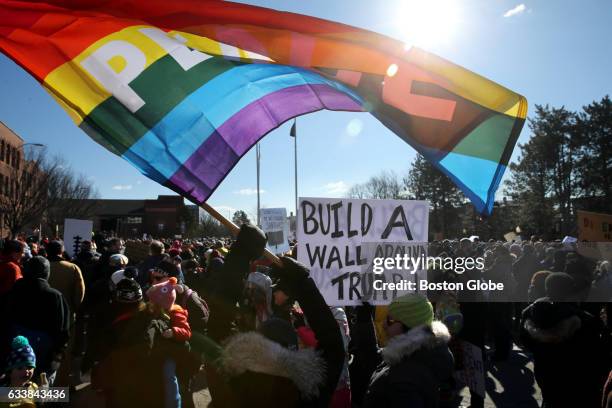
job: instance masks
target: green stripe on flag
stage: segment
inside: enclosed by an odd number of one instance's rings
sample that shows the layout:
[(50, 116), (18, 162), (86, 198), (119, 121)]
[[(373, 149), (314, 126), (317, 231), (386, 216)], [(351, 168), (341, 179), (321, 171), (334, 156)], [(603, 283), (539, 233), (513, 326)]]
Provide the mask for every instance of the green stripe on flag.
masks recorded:
[(80, 127), (96, 141), (116, 154), (121, 155), (127, 150), (151, 128), (155, 126), (162, 118), (189, 95), (211, 79), (241, 64), (218, 57), (213, 57), (186, 71), (168, 54), (157, 61), (131, 82), (129, 86), (145, 101), (145, 105), (135, 113), (131, 112), (112, 96), (96, 107), (85, 119)]

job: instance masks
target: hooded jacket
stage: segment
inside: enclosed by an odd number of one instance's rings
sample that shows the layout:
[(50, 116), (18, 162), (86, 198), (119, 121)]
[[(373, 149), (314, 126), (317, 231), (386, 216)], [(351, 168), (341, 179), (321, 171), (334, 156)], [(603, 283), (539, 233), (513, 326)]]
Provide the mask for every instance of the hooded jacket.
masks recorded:
[(607, 373), (610, 369), (609, 350), (602, 324), (598, 319), (569, 303), (557, 303), (542, 297), (524, 310), (521, 326), (521, 338), (525, 347), (533, 353), (535, 378), (542, 391), (543, 398), (547, 407), (597, 407), (601, 400), (601, 394)]
[[(211, 312), (208, 328), (210, 337), (217, 342), (226, 344), (226, 352), (249, 355), (250, 359), (236, 369), (234, 364), (223, 360), (218, 370), (213, 367), (207, 367), (207, 375), (213, 400), (225, 407), (293, 407), (298, 406), (327, 407), (338, 382), (344, 360), (344, 350), (340, 333), (334, 317), (312, 279), (306, 276), (295, 284), (297, 292), (292, 294), (300, 304), (309, 323), (318, 340), (318, 346), (314, 351), (299, 352), (282, 349), (279, 345), (254, 332), (248, 332), (231, 338), (232, 325), (236, 312), (236, 304), (242, 293), (243, 282), (249, 271), (249, 258), (239, 246), (234, 245), (226, 258), (220, 280), (214, 283), (217, 291), (209, 303)], [(257, 351), (248, 347), (258, 345)], [(270, 369), (270, 362), (275, 369)]]
[(364, 400), (364, 407), (401, 407), (422, 408), (437, 407), (439, 403), (439, 395), (441, 386), (450, 380), (453, 370), (453, 357), (447, 345), (451, 337), (445, 325), (438, 321), (434, 321), (431, 326), (419, 326), (392, 338), (381, 352), (383, 361), (371, 377), (370, 384)]

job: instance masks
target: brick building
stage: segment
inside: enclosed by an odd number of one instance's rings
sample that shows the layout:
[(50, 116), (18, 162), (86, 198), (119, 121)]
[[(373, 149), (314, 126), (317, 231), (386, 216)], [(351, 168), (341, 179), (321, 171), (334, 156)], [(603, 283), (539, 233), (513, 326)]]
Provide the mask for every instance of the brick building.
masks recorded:
[[(24, 156), (23, 152), (24, 140), (20, 137), (0, 120), (0, 201), (8, 196), (15, 194), (18, 187), (15, 177), (16, 171), (24, 166)], [(2, 237), (6, 236), (8, 231), (4, 224), (4, 220), (0, 213), (0, 233)]]

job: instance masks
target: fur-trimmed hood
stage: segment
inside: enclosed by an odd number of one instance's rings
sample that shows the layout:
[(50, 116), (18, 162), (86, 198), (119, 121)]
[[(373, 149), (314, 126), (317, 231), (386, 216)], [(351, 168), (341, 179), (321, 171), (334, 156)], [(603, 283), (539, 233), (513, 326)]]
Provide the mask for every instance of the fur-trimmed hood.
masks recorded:
[(221, 356), (220, 365), (223, 372), (230, 377), (239, 375), (248, 371), (287, 378), (291, 380), (299, 390), (302, 397), (309, 398), (318, 396), (319, 386), (323, 383), (325, 374), (325, 362), (314, 349), (290, 350), (256, 332), (248, 332), (235, 335), (228, 339)]
[(382, 351), (383, 360), (390, 365), (395, 365), (419, 350), (425, 348), (433, 348), (438, 346), (447, 344), (450, 340), (451, 336), (446, 326), (441, 321), (435, 321), (430, 325), (424, 325), (415, 327), (403, 334), (393, 337)]
[(537, 341), (544, 343), (561, 343), (572, 337), (582, 326), (582, 322), (579, 316), (573, 315), (562, 320), (552, 327), (544, 329), (537, 326), (532, 319), (525, 319), (524, 328), (530, 337)]

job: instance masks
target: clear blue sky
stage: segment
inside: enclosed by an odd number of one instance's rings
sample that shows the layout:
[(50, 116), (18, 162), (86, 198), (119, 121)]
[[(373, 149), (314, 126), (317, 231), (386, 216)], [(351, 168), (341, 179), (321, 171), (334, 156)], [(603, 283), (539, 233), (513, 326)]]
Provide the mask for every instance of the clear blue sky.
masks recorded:
[[(287, 1), (267, 0), (247, 3), (324, 18), (372, 30), (421, 46), (426, 49), (495, 81), (527, 97), (531, 115), (535, 104), (547, 104), (575, 109), (612, 93), (612, 24), (612, 1), (581, 2), (566, 0), (521, 2), (501, 0), (416, 0), (412, 1), (330, 0)], [(0, 119), (28, 142), (44, 142), (52, 153), (62, 154), (73, 168), (85, 174), (97, 188), (102, 198), (154, 198), (159, 194), (175, 194), (144, 177), (128, 163), (99, 146), (80, 131), (34, 80), (4, 56), (0, 55)], [(366, 113), (319, 112), (298, 118), (299, 192), (301, 196), (342, 196), (350, 185), (364, 181), (383, 170), (393, 170), (399, 174), (405, 173), (415, 156), (415, 151)], [(263, 207), (286, 207), (289, 213), (294, 207), (293, 158), (293, 140), (288, 136), (291, 123), (287, 123), (266, 137), (262, 143), (261, 201)], [(226, 214), (234, 209), (243, 209), (254, 215), (256, 206), (255, 149), (244, 156), (208, 202)], [(526, 126), (518, 142), (526, 141), (530, 133)]]

